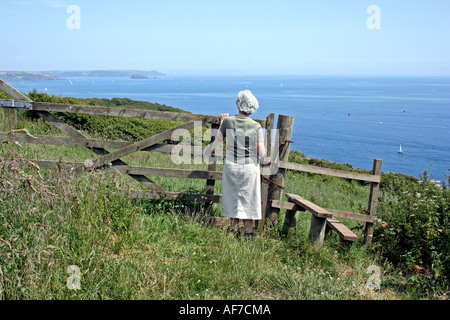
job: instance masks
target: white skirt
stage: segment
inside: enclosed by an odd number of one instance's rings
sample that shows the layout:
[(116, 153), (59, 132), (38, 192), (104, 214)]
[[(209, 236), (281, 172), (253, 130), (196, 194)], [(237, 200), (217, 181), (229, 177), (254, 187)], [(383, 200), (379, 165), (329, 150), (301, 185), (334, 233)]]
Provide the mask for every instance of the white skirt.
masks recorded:
[(261, 210), (261, 186), (260, 169), (258, 164), (237, 164), (225, 161), (222, 178), (222, 216), (230, 218), (247, 219), (258, 220), (262, 219)]

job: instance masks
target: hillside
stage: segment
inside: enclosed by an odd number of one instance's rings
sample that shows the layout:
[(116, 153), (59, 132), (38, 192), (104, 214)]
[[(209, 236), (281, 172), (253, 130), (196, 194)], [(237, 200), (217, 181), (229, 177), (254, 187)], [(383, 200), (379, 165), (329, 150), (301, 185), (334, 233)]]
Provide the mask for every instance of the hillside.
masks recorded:
[[(136, 141), (147, 137), (168, 129), (178, 123), (174, 121), (167, 121), (148, 119), (126, 118), (117, 117), (99, 116), (83, 114), (62, 113), (57, 115), (66, 122), (79, 130), (85, 131), (93, 135), (106, 139), (118, 139), (132, 141)], [(51, 102), (73, 104), (119, 108), (126, 108), (163, 111), (172, 112), (185, 112), (183, 110), (165, 105), (143, 101), (138, 101), (127, 98), (115, 98), (109, 99), (89, 98), (87, 99), (64, 97), (51, 96), (46, 93), (41, 93), (34, 91), (29, 93), (29, 97), (34, 101)], [(33, 113), (27, 112), (23, 115), (34, 118)]]
[(35, 72), (15, 71), (0, 71), (0, 79), (6, 81), (30, 81), (51, 80), (57, 80), (60, 79), (56, 76), (41, 72)]
[(149, 77), (152, 76), (160, 76), (164, 75), (164, 74), (155, 70), (146, 71), (138, 70), (71, 70), (63, 70), (59, 71), (43, 71), (46, 73), (52, 75), (56, 77), (130, 77), (136, 74), (140, 74), (140, 75)]
[(55, 71), (41, 71), (37, 72), (25, 71), (0, 71), (0, 79), (7, 81), (29, 81), (52, 80), (57, 80), (63, 77), (131, 77), (139, 75), (139, 78), (144, 78), (160, 76), (164, 75), (164, 74), (155, 70), (146, 71), (138, 70), (79, 70), (73, 71), (57, 70)]

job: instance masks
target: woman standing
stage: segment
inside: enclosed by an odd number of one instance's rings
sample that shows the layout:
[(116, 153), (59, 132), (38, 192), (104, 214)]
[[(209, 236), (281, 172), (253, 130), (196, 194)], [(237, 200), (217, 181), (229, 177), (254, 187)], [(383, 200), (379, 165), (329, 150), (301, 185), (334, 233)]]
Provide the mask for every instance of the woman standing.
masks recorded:
[(244, 220), (245, 236), (253, 236), (253, 221), (262, 219), (261, 214), (261, 192), (259, 159), (265, 157), (266, 152), (264, 144), (264, 138), (263, 131), (259, 123), (251, 119), (249, 115), (255, 113), (259, 107), (258, 101), (249, 90), (239, 91), (236, 103), (239, 111), (238, 115), (230, 116), (226, 114), (221, 115), (221, 124), (216, 139), (217, 143), (226, 139), (227, 143), (225, 160), (222, 179), (222, 216), (230, 218), (233, 230), (238, 231), (239, 220)]

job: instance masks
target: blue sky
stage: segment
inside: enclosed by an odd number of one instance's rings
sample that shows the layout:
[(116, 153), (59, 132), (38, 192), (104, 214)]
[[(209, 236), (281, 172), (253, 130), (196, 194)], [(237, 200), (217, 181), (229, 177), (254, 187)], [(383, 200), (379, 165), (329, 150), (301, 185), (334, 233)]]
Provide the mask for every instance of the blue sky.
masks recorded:
[[(146, 0), (2, 0), (0, 8), (0, 30), (0, 70), (63, 70), (126, 69), (157, 70), (167, 74), (213, 74), (282, 75), (293, 74), (342, 75), (450, 75), (450, 0), (444, 0), (244, 0)], [(66, 10), (71, 4), (80, 8), (79, 20), (81, 29), (69, 29), (66, 22), (74, 13)], [(369, 29), (366, 22), (373, 15), (366, 10), (371, 5), (378, 5), (380, 29)]]

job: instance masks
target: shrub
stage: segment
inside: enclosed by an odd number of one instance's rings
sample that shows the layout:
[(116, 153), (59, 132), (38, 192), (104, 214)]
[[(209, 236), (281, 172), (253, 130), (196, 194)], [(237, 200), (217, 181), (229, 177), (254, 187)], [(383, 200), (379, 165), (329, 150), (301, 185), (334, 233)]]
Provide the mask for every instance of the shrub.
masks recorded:
[(423, 289), (427, 290), (433, 287), (448, 290), (450, 275), (450, 219), (449, 215), (450, 193), (449, 189), (441, 189), (428, 179), (426, 172), (421, 181), (397, 174), (386, 174), (382, 180), (381, 195), (379, 199), (378, 212), (379, 221), (375, 229), (374, 238), (375, 248), (390, 261), (410, 274), (413, 280), (420, 275), (423, 280)]

